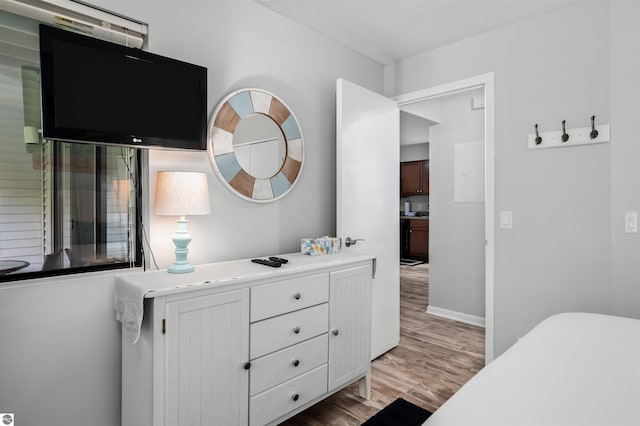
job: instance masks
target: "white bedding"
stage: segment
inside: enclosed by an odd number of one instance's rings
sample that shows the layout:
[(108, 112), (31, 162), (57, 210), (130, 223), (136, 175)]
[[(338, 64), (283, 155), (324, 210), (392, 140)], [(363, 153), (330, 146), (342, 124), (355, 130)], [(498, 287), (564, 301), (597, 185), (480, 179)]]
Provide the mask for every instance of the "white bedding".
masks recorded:
[(591, 426), (640, 426), (640, 320), (585, 313), (566, 313), (556, 315), (544, 320), (512, 347), (484, 368), (434, 413), (423, 425), (429, 426)]

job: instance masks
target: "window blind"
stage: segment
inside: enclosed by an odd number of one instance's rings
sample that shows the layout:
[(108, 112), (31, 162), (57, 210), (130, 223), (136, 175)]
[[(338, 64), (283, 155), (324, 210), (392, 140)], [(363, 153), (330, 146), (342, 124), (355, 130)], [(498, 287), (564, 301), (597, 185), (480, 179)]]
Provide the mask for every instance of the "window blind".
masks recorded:
[(42, 173), (40, 163), (41, 153), (28, 154), (24, 140), (24, 127), (23, 94), (21, 69), (0, 63), (0, 259), (19, 259), (29, 261), (31, 270), (40, 270), (43, 259)]

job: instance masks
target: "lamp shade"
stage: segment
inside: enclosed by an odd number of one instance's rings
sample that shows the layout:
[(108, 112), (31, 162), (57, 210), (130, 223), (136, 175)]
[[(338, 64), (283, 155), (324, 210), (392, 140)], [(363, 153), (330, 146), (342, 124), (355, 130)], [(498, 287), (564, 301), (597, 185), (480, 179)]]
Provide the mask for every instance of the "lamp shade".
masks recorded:
[(210, 214), (210, 204), (207, 177), (206, 173), (192, 172), (177, 172), (161, 171), (157, 173), (154, 214), (159, 215), (184, 216)]

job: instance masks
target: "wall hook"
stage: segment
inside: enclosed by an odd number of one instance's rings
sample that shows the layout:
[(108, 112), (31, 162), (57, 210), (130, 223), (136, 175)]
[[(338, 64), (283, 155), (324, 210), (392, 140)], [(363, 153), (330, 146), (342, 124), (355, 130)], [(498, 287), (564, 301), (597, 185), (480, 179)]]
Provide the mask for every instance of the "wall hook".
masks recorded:
[(535, 127), (535, 132), (536, 136), (535, 141), (536, 145), (538, 145), (542, 142), (542, 138), (539, 135), (538, 129), (538, 125), (536, 122)]
[(565, 126), (566, 122), (566, 120), (563, 120), (562, 123), (562, 131), (563, 133), (561, 138), (562, 142), (566, 142), (569, 140), (569, 136), (566, 132)]
[(592, 129), (590, 133), (590, 137), (591, 139), (595, 139), (597, 138), (599, 134), (598, 130), (595, 129), (595, 116), (594, 114), (591, 118), (591, 127)]

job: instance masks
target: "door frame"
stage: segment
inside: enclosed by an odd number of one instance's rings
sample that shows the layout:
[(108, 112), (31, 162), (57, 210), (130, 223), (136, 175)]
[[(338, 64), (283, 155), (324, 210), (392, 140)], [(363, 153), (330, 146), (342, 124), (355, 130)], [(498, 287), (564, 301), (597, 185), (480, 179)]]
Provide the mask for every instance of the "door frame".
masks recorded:
[(404, 106), (453, 94), (477, 88), (483, 88), (485, 100), (485, 150), (484, 154), (485, 160), (485, 364), (490, 363), (494, 357), (495, 332), (494, 315), (494, 285), (495, 263), (495, 111), (494, 72), (480, 75), (396, 96), (391, 99), (397, 102), (399, 109)]

